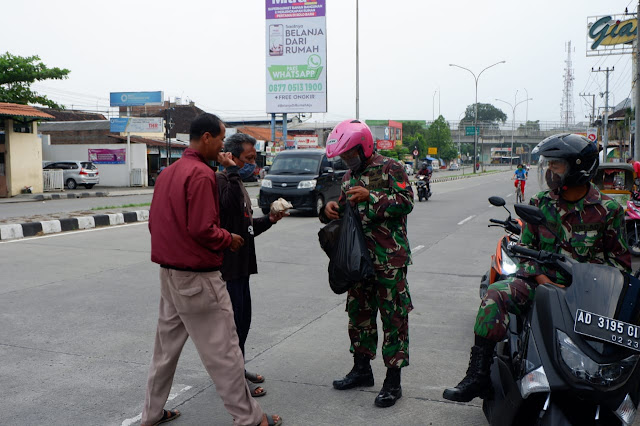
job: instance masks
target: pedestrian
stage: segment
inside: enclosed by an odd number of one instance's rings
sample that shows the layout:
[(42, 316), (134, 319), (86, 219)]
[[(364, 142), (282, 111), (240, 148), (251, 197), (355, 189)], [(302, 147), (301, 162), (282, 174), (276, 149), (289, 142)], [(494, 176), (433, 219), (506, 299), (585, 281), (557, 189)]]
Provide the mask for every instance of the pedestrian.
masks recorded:
[[(556, 252), (584, 263), (608, 264), (625, 272), (631, 272), (631, 259), (624, 233), (624, 210), (616, 201), (601, 193), (591, 182), (598, 169), (598, 150), (595, 144), (584, 137), (572, 134), (558, 134), (541, 141), (532, 152), (549, 161), (545, 176), (549, 190), (538, 193), (529, 203), (540, 208), (549, 225), (545, 227), (525, 223), (519, 243), (531, 249)], [(555, 270), (531, 260), (522, 259), (515, 278), (495, 282), (489, 286), (479, 308), (474, 328), (475, 340), (466, 374), (459, 384), (444, 391), (443, 397), (451, 401), (468, 402), (477, 397), (489, 397), (491, 390), (490, 370), (496, 344), (505, 338), (509, 324), (509, 313), (524, 316), (535, 298), (536, 287), (541, 284), (556, 285), (562, 287), (567, 283), (565, 278)], [(560, 236), (559, 248), (547, 229), (557, 229)]]
[(228, 167), (234, 165), (230, 154), (220, 154), (225, 133), (225, 126), (217, 116), (205, 113), (197, 117), (190, 125), (190, 147), (184, 151), (181, 159), (165, 169), (157, 181), (150, 211), (149, 227), (151, 234), (151, 260), (160, 265), (161, 298), (156, 336), (141, 421), (141, 425), (155, 425), (173, 420), (180, 415), (180, 411), (163, 409), (170, 391), (177, 363), (187, 338), (191, 337), (202, 361), (236, 426), (247, 426), (281, 424), (280, 416), (266, 416), (252, 397), (244, 377), (244, 365), (234, 324), (231, 303), (220, 271), (225, 248), (237, 252), (244, 242), (242, 237), (220, 228), (217, 184), (215, 174), (207, 163), (216, 160)]
[(373, 136), (368, 126), (357, 120), (346, 120), (334, 128), (327, 141), (327, 157), (339, 156), (349, 169), (344, 176), (339, 200), (328, 202), (319, 219), (325, 222), (339, 218), (344, 212), (347, 202), (351, 203), (359, 213), (368, 250), (373, 262), (376, 275), (372, 281), (356, 283), (348, 292), (346, 307), (349, 319), (350, 350), (354, 355), (354, 367), (345, 377), (333, 382), (334, 389), (343, 390), (361, 386), (374, 386), (374, 379), (370, 362), (376, 355), (378, 337), (376, 319), (379, 310), (384, 333), (382, 353), (387, 372), (384, 383), (374, 402), (377, 407), (390, 407), (402, 396), (400, 369), (409, 365), (408, 313), (413, 309), (406, 279), (407, 267), (411, 262), (410, 248), (407, 236), (407, 215), (413, 210), (413, 192), (403, 167), (396, 161), (373, 152)]
[(635, 161), (633, 157), (628, 157), (627, 159), (627, 163), (631, 164), (633, 166), (636, 178), (640, 178), (640, 162), (636, 161)]
[[(224, 146), (225, 152), (230, 154), (235, 165), (227, 167), (216, 175), (220, 200), (221, 226), (228, 231), (242, 236), (245, 244), (237, 251), (225, 250), (222, 268), (222, 276), (226, 283), (234, 313), (234, 318), (243, 357), (245, 357), (245, 344), (251, 324), (252, 308), (249, 279), (251, 274), (257, 274), (257, 265), (254, 238), (270, 228), (283, 217), (286, 213), (271, 214), (254, 219), (251, 200), (242, 180), (252, 175), (256, 166), (256, 139), (246, 134), (237, 133), (226, 139)], [(245, 371), (245, 376), (253, 397), (259, 397), (266, 394), (266, 390), (257, 384), (265, 382), (264, 376)]]

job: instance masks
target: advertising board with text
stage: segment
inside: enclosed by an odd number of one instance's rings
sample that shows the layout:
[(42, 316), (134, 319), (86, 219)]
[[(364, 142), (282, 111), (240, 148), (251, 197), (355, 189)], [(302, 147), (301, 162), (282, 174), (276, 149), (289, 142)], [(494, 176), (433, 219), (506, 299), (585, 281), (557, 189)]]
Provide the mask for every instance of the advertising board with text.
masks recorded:
[(394, 148), (395, 144), (393, 140), (378, 140), (377, 139), (376, 144), (378, 150), (391, 150)]
[(290, 2), (281, 0), (266, 0), (266, 113), (322, 112), (327, 112), (327, 104), (326, 35), (326, 0), (322, 0)]
[(88, 160), (96, 164), (126, 164), (126, 149), (88, 149)]
[(296, 147), (299, 149), (318, 148), (318, 139), (319, 139), (317, 135), (303, 135), (299, 136), (294, 136), (294, 140), (296, 141)]
[(120, 117), (118, 118), (110, 118), (110, 132), (147, 133), (163, 133), (163, 118), (154, 118)]

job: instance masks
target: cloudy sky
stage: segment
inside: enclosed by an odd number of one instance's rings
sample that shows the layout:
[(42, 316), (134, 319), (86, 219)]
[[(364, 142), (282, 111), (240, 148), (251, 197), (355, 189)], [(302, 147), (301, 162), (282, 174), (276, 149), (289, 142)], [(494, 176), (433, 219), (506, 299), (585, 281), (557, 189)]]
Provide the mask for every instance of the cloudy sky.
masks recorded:
[[(511, 120), (512, 108), (494, 99), (519, 100), (529, 95), (528, 119), (559, 122), (567, 42), (572, 41), (575, 50), (572, 54), (575, 73), (574, 100), (576, 121), (582, 121), (591, 109), (578, 94), (605, 92), (604, 73), (591, 73), (591, 67), (616, 66), (610, 80), (611, 102), (619, 102), (631, 94), (631, 56), (586, 57), (588, 16), (623, 13), (626, 6), (634, 12), (638, 4), (627, 0), (490, 0), (486, 1), (360, 0), (360, 117), (367, 119), (430, 119), (439, 112), (448, 120), (457, 121), (467, 105), (474, 102), (474, 80), (468, 72), (448, 66), (452, 62), (476, 71), (501, 60), (507, 61), (483, 73), (479, 83), (479, 102), (490, 102), (502, 108)], [(14, 1), (4, 6), (5, 15), (0, 31), (1, 49), (17, 55), (39, 55), (47, 65), (71, 69), (69, 80), (41, 82), (33, 87), (70, 108), (107, 111), (109, 91), (164, 91), (166, 97), (188, 98), (207, 111), (217, 113), (225, 118), (265, 115), (265, 23), (264, 0), (107, 1), (103, 2), (31, 0), (22, 2)], [(355, 0), (327, 0), (328, 114), (313, 114), (312, 120), (338, 120), (355, 117)], [(524, 103), (516, 109), (516, 121), (524, 120), (528, 110)], [(604, 106), (604, 99), (597, 96), (596, 106)]]

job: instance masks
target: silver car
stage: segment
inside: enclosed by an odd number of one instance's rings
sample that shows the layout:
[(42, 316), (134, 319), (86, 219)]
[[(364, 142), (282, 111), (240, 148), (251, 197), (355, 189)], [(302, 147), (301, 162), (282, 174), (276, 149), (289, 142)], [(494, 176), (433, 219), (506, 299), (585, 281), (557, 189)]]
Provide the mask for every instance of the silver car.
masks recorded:
[(99, 183), (99, 173), (97, 167), (92, 162), (72, 161), (59, 161), (48, 163), (42, 168), (46, 170), (57, 169), (63, 170), (64, 186), (69, 189), (76, 189), (78, 185), (83, 185), (85, 188), (90, 189), (95, 185)]

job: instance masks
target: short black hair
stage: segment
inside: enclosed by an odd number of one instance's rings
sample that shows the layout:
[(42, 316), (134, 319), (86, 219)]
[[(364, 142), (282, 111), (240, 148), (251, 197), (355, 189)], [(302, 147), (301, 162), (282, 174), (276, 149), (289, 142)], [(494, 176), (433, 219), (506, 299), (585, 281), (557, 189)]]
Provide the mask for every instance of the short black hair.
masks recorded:
[(190, 129), (190, 140), (192, 141), (200, 139), (204, 134), (208, 132), (214, 137), (218, 136), (221, 132), (221, 124), (223, 124), (222, 120), (217, 116), (213, 114), (207, 113), (203, 113), (197, 117), (191, 122)]
[(255, 138), (249, 135), (241, 133), (236, 133), (225, 139), (224, 146), (225, 152), (231, 152), (234, 157), (239, 158), (244, 151), (245, 147), (244, 146), (245, 143), (248, 143), (255, 147), (256, 142)]

